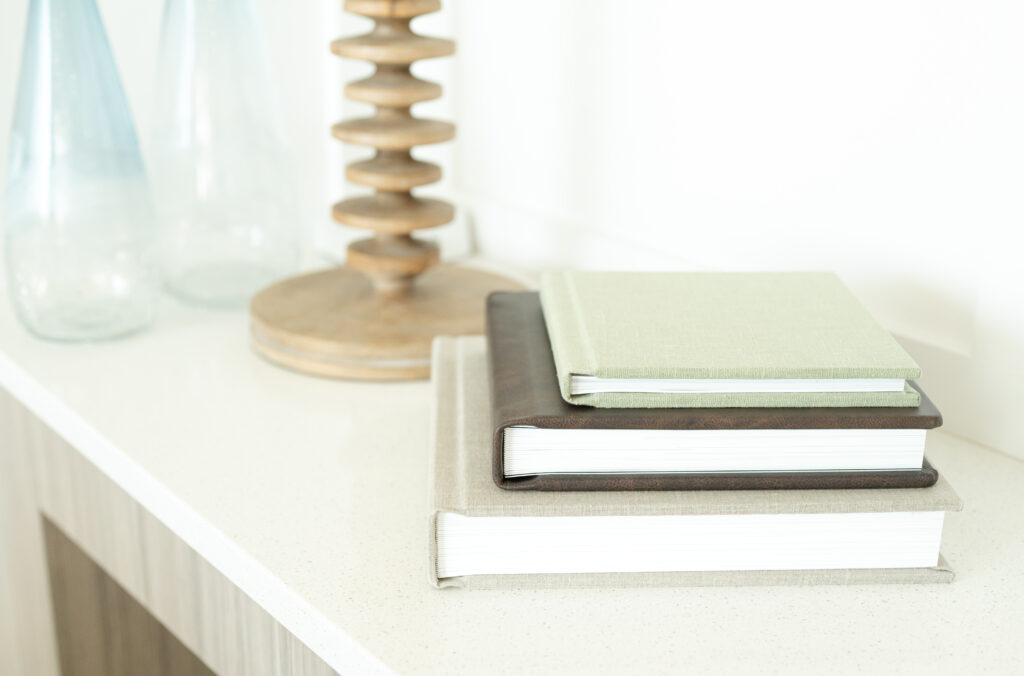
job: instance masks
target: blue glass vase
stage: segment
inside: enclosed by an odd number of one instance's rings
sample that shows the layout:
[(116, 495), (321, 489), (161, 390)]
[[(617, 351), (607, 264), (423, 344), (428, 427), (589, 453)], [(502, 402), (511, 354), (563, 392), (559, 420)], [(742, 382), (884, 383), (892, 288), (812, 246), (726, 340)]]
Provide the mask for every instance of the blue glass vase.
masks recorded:
[(4, 238), (9, 291), (20, 319), (32, 332), (44, 338), (73, 341), (106, 339), (138, 331), (153, 321), (160, 288), (156, 221), (134, 127), (114, 61), (94, 0), (31, 0), (14, 112), (4, 210)]

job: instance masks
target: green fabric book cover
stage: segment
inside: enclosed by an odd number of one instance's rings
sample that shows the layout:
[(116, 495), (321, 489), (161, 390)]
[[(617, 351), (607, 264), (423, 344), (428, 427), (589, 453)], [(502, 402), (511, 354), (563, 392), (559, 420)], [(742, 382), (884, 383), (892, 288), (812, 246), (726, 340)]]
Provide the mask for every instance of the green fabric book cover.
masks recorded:
[[(920, 377), (920, 368), (832, 272), (607, 272), (567, 271), (547, 274), (541, 280), (541, 298), (563, 398), (569, 403), (610, 408), (689, 407), (731, 407), (918, 406), (921, 396), (904, 381)], [(623, 379), (645, 379), (656, 387), (677, 378), (697, 383), (696, 391), (638, 391)], [(582, 376), (599, 379), (612, 391), (580, 393)], [(810, 387), (822, 391), (756, 391), (760, 382), (770, 387)], [(844, 381), (851, 391), (830, 391)], [(726, 391), (702, 391), (704, 383)], [(889, 391), (873, 386), (887, 380)]]

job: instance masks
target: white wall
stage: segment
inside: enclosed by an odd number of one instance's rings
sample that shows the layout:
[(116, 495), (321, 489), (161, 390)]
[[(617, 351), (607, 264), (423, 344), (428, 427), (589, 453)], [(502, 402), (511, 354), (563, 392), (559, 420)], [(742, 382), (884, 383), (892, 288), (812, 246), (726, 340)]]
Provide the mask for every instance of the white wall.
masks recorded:
[(1016, 407), (1024, 405), (1024, 306), (1017, 234), (1024, 225), (1024, 3), (884, 0), (849, 3), (737, 0), (719, 2), (522, 0), (515, 3), (455, 2), (458, 44), (458, 184), (484, 252), (535, 267), (778, 269), (834, 268), (883, 322), (905, 342), (925, 369), (924, 383), (945, 413), (947, 428), (1024, 456), (1024, 436), (1016, 424)]
[[(1019, 12), (1014, 23), (985, 3), (892, 1), (851, 3), (777, 2), (550, 2), (530, 0), (514, 3), (461, 3), (458, 9), (460, 47), (459, 86), (473, 94), (460, 99), (459, 182), (467, 197), (506, 206), (520, 220), (556, 239), (540, 250), (528, 239), (523, 254), (543, 265), (564, 263), (578, 237), (606, 240), (628, 250), (641, 249), (659, 263), (717, 268), (824, 267), (839, 269), (895, 330), (966, 348), (977, 282), (973, 263), (977, 226), (1020, 224), (1022, 212), (1010, 186), (1020, 185), (1021, 130)], [(489, 232), (494, 241), (518, 234)]]
[[(440, 231), (448, 255), (465, 253), (471, 229), (482, 253), (526, 267), (783, 269), (834, 268), (923, 364), (925, 384), (945, 413), (947, 428), (1024, 457), (1024, 436), (1015, 423), (1016, 406), (1024, 405), (1024, 283), (1017, 234), (1024, 225), (1024, 46), (1024, 4), (1016, 0), (899, 0), (835, 3), (806, 1), (540, 0), (449, 0), (443, 13), (417, 20), (418, 30), (457, 37), (458, 56), (415, 65), (418, 73), (446, 84), (444, 100), (420, 105), (417, 112), (457, 121), (457, 142), (416, 152), (443, 161), (447, 180), (423, 191), (456, 198), (462, 220)], [(339, 0), (301, 3), (260, 0), (270, 61), (280, 93), (281, 120), (296, 153), (301, 199), (296, 225), (335, 258), (358, 232), (330, 225), (329, 204), (356, 190), (342, 182), (342, 166), (366, 151), (342, 148), (326, 131), (332, 121), (366, 110), (341, 99), (342, 84), (367, 72), (367, 65), (331, 58), (326, 47), (330, 38), (363, 30), (368, 21), (341, 14)], [(98, 0), (145, 145), (162, 2), (155, 0)], [(27, 0), (0, 0), (0, 129), (8, 129)], [(6, 158), (7, 136), (0, 134), (0, 157)]]

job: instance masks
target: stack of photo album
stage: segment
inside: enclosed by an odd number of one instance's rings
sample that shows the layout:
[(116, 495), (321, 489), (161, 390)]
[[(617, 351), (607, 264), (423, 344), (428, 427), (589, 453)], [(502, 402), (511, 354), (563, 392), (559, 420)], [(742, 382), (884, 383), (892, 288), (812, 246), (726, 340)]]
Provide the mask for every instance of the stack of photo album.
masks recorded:
[(573, 272), (544, 275), (539, 292), (501, 292), (487, 299), (487, 336), (439, 337), (434, 345), (430, 524), (430, 577), (440, 587), (520, 588), (533, 587), (949, 582), (954, 575), (939, 553), (945, 512), (960, 510), (960, 498), (924, 457), (926, 432), (941, 425), (941, 415), (919, 386), (920, 368), (833, 274), (823, 272), (695, 273)]

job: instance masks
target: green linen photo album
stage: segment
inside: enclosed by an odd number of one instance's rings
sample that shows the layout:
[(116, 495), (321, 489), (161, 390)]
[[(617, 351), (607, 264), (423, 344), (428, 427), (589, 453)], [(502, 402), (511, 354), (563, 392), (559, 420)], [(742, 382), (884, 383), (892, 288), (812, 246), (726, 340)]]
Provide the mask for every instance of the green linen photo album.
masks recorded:
[(920, 404), (920, 395), (908, 381), (920, 377), (919, 366), (832, 272), (607, 272), (569, 271), (546, 274), (541, 281), (541, 299), (563, 398), (570, 403), (606, 408), (698, 407), (912, 407)]

